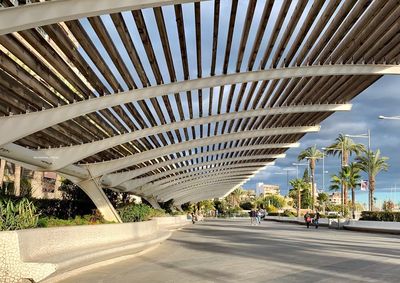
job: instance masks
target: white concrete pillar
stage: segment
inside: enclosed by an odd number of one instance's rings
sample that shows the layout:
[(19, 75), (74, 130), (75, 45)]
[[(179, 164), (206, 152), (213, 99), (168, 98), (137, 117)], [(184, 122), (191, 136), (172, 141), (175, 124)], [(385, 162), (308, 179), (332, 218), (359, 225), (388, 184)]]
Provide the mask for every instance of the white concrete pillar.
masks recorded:
[(118, 213), (113, 206), (106, 195), (101, 187), (98, 183), (98, 179), (87, 180), (80, 182), (77, 184), (90, 198), (93, 201), (97, 208), (101, 213), (105, 220), (109, 221), (113, 221), (117, 223), (123, 223)]
[(148, 202), (149, 202), (152, 207), (156, 209), (161, 209), (161, 208), (157, 200), (154, 196), (144, 196), (146, 197), (141, 197), (143, 198)]

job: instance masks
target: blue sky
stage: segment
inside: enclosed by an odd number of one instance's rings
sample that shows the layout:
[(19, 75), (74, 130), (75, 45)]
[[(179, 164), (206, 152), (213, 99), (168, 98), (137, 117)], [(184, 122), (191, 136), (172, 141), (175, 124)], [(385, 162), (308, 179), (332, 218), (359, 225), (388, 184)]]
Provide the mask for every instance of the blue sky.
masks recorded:
[[(300, 151), (315, 144), (319, 148), (329, 146), (340, 133), (349, 134), (357, 134), (366, 133), (369, 128), (371, 131), (371, 146), (373, 150), (380, 149), (383, 156), (386, 156), (390, 158), (388, 162), (390, 166), (389, 170), (378, 175), (377, 181), (376, 196), (379, 202), (390, 198), (394, 199), (395, 195), (393, 187), (397, 184), (398, 191), (395, 203), (400, 202), (400, 157), (399, 153), (400, 143), (400, 120), (382, 120), (378, 119), (378, 115), (396, 116), (400, 115), (400, 78), (393, 76), (385, 76), (367, 89), (352, 101), (353, 109), (349, 112), (339, 112), (334, 114), (323, 122), (320, 133), (307, 134), (300, 142), (300, 147), (288, 150), (286, 159), (277, 159), (276, 165), (263, 170), (245, 184), (243, 188), (255, 188), (257, 182), (262, 182), (270, 184), (277, 184), (281, 186), (282, 193), (287, 193), (287, 189), (286, 174), (281, 175), (283, 169), (295, 167), (291, 164), (297, 161), (297, 157)], [(339, 158), (328, 156), (325, 160), (325, 170), (329, 172), (325, 176), (325, 184), (326, 190), (328, 190), (330, 176), (339, 170), (340, 162)], [(316, 175), (316, 180), (318, 188), (322, 188), (322, 162), (317, 162)], [(366, 202), (367, 194), (360, 191), (357, 195), (360, 202)], [(368, 139), (358, 138), (354, 141), (366, 144)], [(289, 178), (296, 178), (296, 171), (289, 171)], [(302, 165), (298, 170), (305, 171)]]

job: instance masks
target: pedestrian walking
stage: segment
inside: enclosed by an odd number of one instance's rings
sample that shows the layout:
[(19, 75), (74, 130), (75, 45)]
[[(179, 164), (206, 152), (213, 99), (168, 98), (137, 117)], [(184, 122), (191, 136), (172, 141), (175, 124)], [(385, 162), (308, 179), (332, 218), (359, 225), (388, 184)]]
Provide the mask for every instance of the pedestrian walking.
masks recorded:
[(260, 208), (259, 210), (258, 208), (256, 216), (257, 224), (260, 224), (261, 222), (261, 216), (262, 216)]
[(312, 220), (310, 215), (308, 211), (307, 211), (305, 215), (304, 214), (304, 219), (307, 226), (308, 229)]
[(257, 215), (255, 209), (253, 209), (255, 208), (251, 209), (250, 214), (251, 221), (251, 225), (255, 225), (256, 223), (256, 217)]
[(320, 216), (319, 211), (317, 210), (314, 217), (314, 224), (316, 229), (318, 229)]

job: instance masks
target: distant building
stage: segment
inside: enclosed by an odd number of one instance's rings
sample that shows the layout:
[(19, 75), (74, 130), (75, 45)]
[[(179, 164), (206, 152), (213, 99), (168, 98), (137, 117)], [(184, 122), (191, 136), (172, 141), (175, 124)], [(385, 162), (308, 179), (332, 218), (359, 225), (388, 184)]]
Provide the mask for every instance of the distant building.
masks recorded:
[(337, 205), (340, 205), (341, 203), (341, 193), (339, 192), (335, 192), (329, 195), (329, 203)]
[(59, 189), (61, 182), (61, 176), (56, 174), (55, 172), (47, 172), (33, 171), (22, 167), (12, 163), (1, 159), (0, 174), (0, 188), (4, 194), (14, 195), (17, 196), (29, 194), (34, 198), (61, 199), (62, 195)]
[(274, 195), (279, 195), (280, 193), (280, 189), (279, 185), (265, 184), (261, 182), (262, 183), (257, 183), (256, 188), (256, 196)]

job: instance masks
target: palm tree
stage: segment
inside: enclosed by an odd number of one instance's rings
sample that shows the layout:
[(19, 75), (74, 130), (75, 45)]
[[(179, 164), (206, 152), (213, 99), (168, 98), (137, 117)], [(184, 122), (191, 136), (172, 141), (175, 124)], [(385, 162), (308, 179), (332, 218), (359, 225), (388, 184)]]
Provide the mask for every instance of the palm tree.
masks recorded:
[[(337, 153), (341, 158), (341, 167), (348, 165), (349, 157), (353, 154), (359, 155), (366, 150), (364, 145), (362, 144), (355, 143), (351, 138), (347, 137), (343, 134), (339, 134), (334, 143), (327, 147), (327, 153), (335, 156)], [(343, 198), (344, 204), (345, 206), (347, 203), (348, 195), (347, 191), (347, 187), (344, 183), (341, 188), (342, 192), (341, 194)]]
[(389, 166), (386, 161), (390, 158), (386, 157), (380, 156), (380, 152), (379, 148), (376, 152), (370, 151), (372, 150), (365, 151), (364, 155), (356, 157), (355, 159), (358, 163), (359, 168), (363, 171), (368, 174), (369, 184), (369, 206), (370, 210), (373, 210), (374, 200), (374, 194), (376, 179), (377, 174), (383, 170), (387, 171)]
[(290, 184), (297, 193), (297, 214), (298, 218), (300, 216), (301, 202), (301, 192), (305, 187), (306, 189), (307, 184), (303, 179), (297, 178), (299, 179), (294, 179), (290, 181)]
[(239, 204), (241, 200), (242, 195), (246, 194), (245, 193), (245, 191), (241, 188), (236, 188), (234, 191), (233, 190), (229, 196), (231, 204), (234, 207), (239, 206)]
[(333, 190), (339, 190), (341, 186), (346, 186), (352, 190), (352, 214), (353, 220), (355, 217), (355, 191), (356, 187), (360, 185), (360, 181), (361, 177), (359, 173), (360, 169), (357, 163), (350, 163), (349, 165), (342, 167), (342, 168), (338, 175), (333, 175), (331, 180), (332, 184), (330, 187)]
[(298, 161), (305, 160), (303, 159), (308, 159), (309, 165), (311, 172), (311, 177), (312, 197), (312, 203), (311, 201), (312, 210), (314, 210), (315, 196), (315, 169), (316, 161), (319, 159), (323, 158), (323, 153), (316, 148), (316, 145), (309, 147), (301, 152), (300, 153), (298, 157)]

